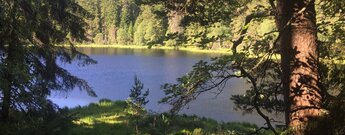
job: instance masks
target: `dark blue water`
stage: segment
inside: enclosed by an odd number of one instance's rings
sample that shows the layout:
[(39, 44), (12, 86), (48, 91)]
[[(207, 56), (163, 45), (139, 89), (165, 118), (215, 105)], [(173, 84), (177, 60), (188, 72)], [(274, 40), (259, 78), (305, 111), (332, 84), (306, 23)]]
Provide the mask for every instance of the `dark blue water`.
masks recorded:
[[(65, 106), (70, 107), (81, 106), (86, 105), (92, 102), (96, 102), (103, 98), (114, 100), (126, 100), (128, 97), (129, 91), (133, 84), (135, 74), (144, 83), (144, 87), (150, 89), (149, 102), (146, 108), (153, 111), (158, 112), (167, 111), (171, 106), (157, 103), (160, 99), (164, 97), (164, 93), (160, 88), (161, 85), (168, 82), (175, 82), (176, 78), (186, 74), (187, 72), (191, 70), (193, 65), (200, 60), (210, 60), (211, 57), (220, 55), (215, 55), (169, 50), (128, 49), (102, 48), (80, 48), (79, 50), (87, 54), (99, 62), (98, 64), (85, 66), (86, 67), (78, 67), (76, 63), (72, 63), (71, 65), (61, 65), (73, 74), (85, 80), (92, 86), (98, 97), (89, 97), (86, 92), (77, 89), (68, 94), (58, 93), (53, 94), (50, 98), (61, 107)], [(242, 115), (242, 112), (234, 110), (234, 106), (230, 99), (230, 95), (243, 93), (248, 87), (243, 80), (237, 79), (232, 79), (228, 84), (222, 93), (216, 97), (214, 93), (210, 92), (202, 95), (185, 109), (180, 113), (185, 113), (190, 115), (194, 114), (226, 122), (230, 121), (249, 122), (261, 125), (263, 124), (263, 120), (257, 114), (246, 115)]]

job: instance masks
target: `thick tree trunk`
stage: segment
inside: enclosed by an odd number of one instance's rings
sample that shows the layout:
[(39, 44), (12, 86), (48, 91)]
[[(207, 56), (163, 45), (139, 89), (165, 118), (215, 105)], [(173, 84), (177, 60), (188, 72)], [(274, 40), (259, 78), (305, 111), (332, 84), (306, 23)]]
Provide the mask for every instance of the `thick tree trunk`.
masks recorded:
[(320, 117), (322, 99), (319, 85), (318, 64), (318, 53), (316, 29), (316, 21), (314, 0), (278, 0), (278, 15), (277, 19), (281, 33), (280, 41), (281, 49), (282, 79), (286, 105), (287, 105), (286, 112), (286, 120), (287, 124), (292, 130), (292, 134), (305, 134), (309, 123)]

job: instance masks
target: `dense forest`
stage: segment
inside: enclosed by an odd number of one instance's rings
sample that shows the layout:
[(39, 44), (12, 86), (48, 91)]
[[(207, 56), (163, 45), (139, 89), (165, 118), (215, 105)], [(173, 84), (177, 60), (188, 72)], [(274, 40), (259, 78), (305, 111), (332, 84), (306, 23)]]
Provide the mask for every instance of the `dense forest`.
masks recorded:
[[(75, 122), (71, 113), (79, 109), (70, 110), (60, 108), (47, 98), (53, 92), (68, 92), (77, 87), (87, 92), (91, 96), (98, 96), (86, 81), (71, 74), (56, 62), (69, 63), (76, 61), (82, 66), (98, 63), (86, 55), (75, 50), (75, 44), (168, 46), (195, 46), (204, 49), (227, 48), (231, 54), (196, 63), (190, 72), (176, 80), (176, 83), (167, 83), (161, 86), (166, 96), (159, 102), (172, 105), (170, 114), (160, 115), (146, 115), (133, 114), (125, 117), (134, 121), (122, 126), (136, 129), (132, 133), (139, 134), (138, 120), (146, 121), (146, 127), (141, 132), (151, 134), (167, 134), (168, 126), (175, 127), (167, 122), (166, 116), (173, 116), (200, 95), (209, 92), (221, 93), (227, 82), (233, 78), (243, 78), (251, 87), (244, 94), (229, 96), (238, 109), (246, 113), (258, 113), (267, 123), (261, 128), (250, 125), (254, 129), (253, 134), (345, 134), (345, 65), (345, 2), (340, 0), (330, 1), (310, 0), (138, 0), (12, 0), (0, 0), (0, 119), (0, 128), (3, 134), (64, 134)], [(103, 103), (115, 105), (121, 109), (133, 108), (145, 114), (142, 107), (146, 104), (146, 97), (150, 92), (141, 92), (143, 84), (136, 78), (137, 91), (131, 89), (133, 100), (127, 103), (107, 101)], [(284, 113), (285, 120), (279, 122), (268, 116), (273, 113)], [(220, 124), (204, 134), (212, 133), (217, 130), (219, 134), (228, 133), (218, 128), (225, 126)], [(163, 130), (150, 130), (150, 126), (159, 121)], [(249, 130), (244, 132), (234, 132), (233, 134), (249, 134)], [(103, 102), (89, 107), (101, 107)], [(68, 47), (57, 46), (68, 43)]]
[(230, 26), (230, 16), (225, 16), (222, 21), (209, 23), (201, 22), (189, 23), (192, 18), (188, 18), (184, 12), (175, 10), (170, 10), (163, 3), (149, 4), (144, 4), (130, 0), (77, 0), (76, 2), (86, 9), (90, 14), (88, 18), (85, 18), (85, 22), (89, 25), (85, 26), (87, 38), (83, 43), (86, 44), (90, 43), (101, 44), (139, 45), (156, 45), (179, 46), (191, 45), (205, 48), (206, 47), (212, 48), (213, 47), (229, 47), (230, 41), (230, 29), (227, 27)]

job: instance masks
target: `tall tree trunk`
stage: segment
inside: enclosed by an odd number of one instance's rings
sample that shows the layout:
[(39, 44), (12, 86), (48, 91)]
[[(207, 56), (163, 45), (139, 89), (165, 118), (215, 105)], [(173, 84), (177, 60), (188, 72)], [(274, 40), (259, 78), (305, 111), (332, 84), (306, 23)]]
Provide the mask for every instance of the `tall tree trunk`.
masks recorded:
[(11, 75), (8, 73), (4, 73), (6, 74), (4, 78), (7, 80), (4, 80), (2, 89), (3, 89), (3, 99), (1, 109), (1, 117), (2, 115), (1, 121), (6, 123), (7, 122), (9, 121), (9, 112), (10, 108), (11, 94), (11, 84), (9, 80)]
[(16, 62), (16, 58), (14, 54), (16, 53), (16, 49), (15, 49), (17, 44), (16, 43), (17, 40), (15, 39), (16, 35), (14, 31), (13, 26), (9, 26), (13, 28), (12, 29), (10, 32), (11, 40), (9, 45), (7, 49), (7, 57), (5, 60), (5, 69), (4, 80), (2, 90), (3, 88), (3, 97), (1, 114), (2, 116), (2, 121), (4, 122), (8, 122), (9, 120), (9, 115), (11, 99), (11, 95), (13, 78), (12, 71)]
[(7, 122), (8, 122), (10, 118), (10, 112), (11, 106), (12, 94), (13, 88), (12, 88), (14, 81), (14, 77), (13, 72), (15, 72), (16, 68), (16, 64), (20, 63), (21, 62), (19, 59), (20, 55), (22, 55), (22, 52), (18, 50), (18, 46), (19, 42), (17, 38), (18, 37), (16, 31), (17, 24), (16, 17), (17, 8), (18, 8), (17, 2), (13, 1), (12, 0), (11, 6), (11, 10), (10, 14), (11, 20), (9, 26), (8, 24), (9, 30), (10, 39), (9, 46), (5, 49), (7, 49), (7, 56), (4, 61), (5, 65), (5, 70), (3, 86), (2, 85), (3, 93), (3, 99), (1, 109), (2, 120), (0, 121)]
[(11, 100), (11, 93), (12, 89), (13, 77), (12, 73), (14, 69), (14, 65), (16, 64), (16, 57), (15, 57), (17, 42), (16, 42), (17, 40), (15, 39), (16, 35), (14, 31), (14, 29), (12, 29), (10, 33), (11, 39), (10, 43), (7, 49), (7, 57), (5, 60), (6, 65), (5, 66), (5, 70), (4, 79), (2, 90), (3, 88), (3, 97), (1, 114), (2, 116), (2, 121), (4, 122), (8, 122), (9, 120), (9, 115)]
[(287, 107), (286, 110), (286, 120), (287, 124), (292, 130), (292, 134), (300, 135), (301, 134), (306, 134), (307, 127), (309, 123), (320, 117), (322, 99), (319, 85), (318, 64), (318, 53), (316, 29), (315, 0), (278, 0), (278, 15), (277, 19), (281, 33), (280, 41), (281, 49), (281, 64), (283, 73), (282, 78), (284, 92)]

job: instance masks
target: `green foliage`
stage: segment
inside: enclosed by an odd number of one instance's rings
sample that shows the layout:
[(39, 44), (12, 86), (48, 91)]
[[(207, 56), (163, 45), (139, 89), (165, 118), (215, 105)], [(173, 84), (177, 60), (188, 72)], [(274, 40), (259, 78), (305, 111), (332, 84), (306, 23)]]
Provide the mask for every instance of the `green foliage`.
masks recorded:
[(101, 3), (101, 11), (104, 22), (104, 24), (106, 27), (106, 29), (108, 29), (113, 26), (118, 27), (120, 22), (120, 10), (119, 12), (120, 7), (119, 3), (113, 0), (102, 0)]
[(168, 1), (162, 0), (156, 0), (156, 1), (164, 3), (168, 9), (172, 10), (186, 12), (187, 12), (187, 15), (184, 20), (184, 23), (194, 22), (198, 22), (202, 24), (203, 25), (207, 25), (218, 22), (224, 21), (229, 21), (231, 16), (230, 16), (236, 8), (242, 4), (243, 0), (220, 0), (216, 1), (212, 0), (183, 0), (179, 1), (169, 0)]
[[(102, 22), (102, 26), (104, 37), (105, 42), (102, 43), (106, 43), (111, 44), (116, 43), (116, 28), (119, 27), (120, 19), (120, 4), (113, 0), (101, 0), (100, 3)], [(94, 43), (97, 43), (95, 40)]]
[(144, 107), (149, 101), (148, 102), (147, 97), (149, 94), (149, 89), (148, 89), (145, 91), (143, 91), (144, 87), (144, 85), (135, 75), (134, 80), (134, 84), (130, 92), (129, 98), (126, 101), (128, 105), (127, 110), (127, 111), (130, 116), (134, 116), (135, 120), (136, 118), (135, 128), (136, 134), (140, 134), (140, 132), (138, 128), (139, 124), (139, 118), (143, 116), (146, 112)]
[[(243, 94), (239, 95), (234, 95), (230, 98), (235, 102), (237, 108), (242, 110), (247, 113), (263, 110), (268, 113), (283, 112), (286, 106), (283, 100), (283, 92), (281, 88), (281, 80), (280, 57), (274, 54), (280, 52), (277, 42), (278, 33), (276, 31), (274, 18), (266, 13), (271, 9), (268, 2), (261, 1), (252, 1), (248, 3), (234, 12), (229, 32), (232, 44), (237, 46), (232, 50), (238, 50), (242, 53), (234, 53), (233, 56), (226, 56), (212, 60), (211, 63), (201, 62), (195, 64), (192, 71), (186, 75), (178, 78), (176, 84), (166, 84), (161, 87), (166, 93), (166, 97), (161, 100), (161, 102), (171, 104), (173, 112), (179, 111), (184, 105), (197, 98), (198, 95), (207, 91), (220, 92), (227, 81), (231, 78), (246, 78), (252, 87)], [(342, 119), (341, 115), (336, 115), (332, 112), (343, 114), (338, 103), (343, 100), (344, 80), (343, 55), (345, 27), (342, 4), (345, 2), (337, 1), (319, 1), (317, 7), (318, 19), (318, 32), (320, 52), (320, 72), (324, 97), (324, 108), (330, 110), (332, 116), (326, 113), (325, 119), (329, 122), (338, 124), (343, 126), (343, 122), (335, 119)], [(222, 29), (226, 29), (226, 25), (224, 28), (219, 27), (218, 23), (207, 23), (206, 27), (202, 28), (204, 20), (200, 20), (193, 23), (188, 24), (185, 33), (187, 37), (188, 44), (194, 44), (208, 38), (216, 38), (223, 35)], [(342, 126), (329, 126), (329, 133), (334, 134), (343, 134), (343, 130)], [(189, 7), (188, 2), (182, 2), (185, 7)], [(312, 129), (316, 131), (315, 124), (311, 124)], [(201, 5), (208, 5), (203, 3), (197, 3)], [(208, 19), (206, 14), (203, 19)], [(191, 2), (201, 2), (196, 0)], [(328, 122), (320, 122), (322, 128), (322, 123)]]
[[(167, 96), (160, 101), (162, 103), (168, 103), (174, 107), (170, 110), (174, 113), (179, 111), (187, 104), (196, 98), (200, 94), (206, 91), (212, 90), (214, 88), (218, 87), (223, 88), (221, 87), (225, 85), (226, 81), (233, 77), (239, 77), (232, 74), (231, 72), (237, 71), (235, 69), (231, 69), (232, 65), (228, 65), (236, 58), (232, 56), (228, 56), (226, 57), (214, 58), (210, 64), (204, 61), (200, 61), (193, 66), (193, 70), (184, 76), (178, 78), (176, 84), (170, 84), (168, 83), (163, 85), (162, 88)], [(221, 89), (213, 91), (216, 92), (221, 92)]]
[(201, 24), (199, 23), (191, 23), (191, 24), (187, 26), (185, 31), (184, 34), (187, 38), (187, 43), (188, 45), (205, 46), (208, 42), (207, 37), (206, 39), (207, 32), (207, 28), (205, 26), (201, 26)]
[(176, 40), (172, 39), (167, 39), (169, 40), (164, 41), (164, 45), (167, 46), (178, 46), (179, 44)]
[[(320, 120), (320, 122), (310, 125), (311, 129), (315, 131), (315, 133), (344, 134), (345, 132), (343, 117), (344, 117), (344, 109), (343, 102), (345, 98), (345, 84), (345, 79), (344, 54), (345, 54), (344, 47), (345, 39), (343, 35), (345, 34), (345, 27), (344, 23), (345, 19), (343, 15), (344, 13), (344, 1), (320, 1), (320, 3), (316, 10), (320, 13), (317, 15), (318, 23), (318, 32), (320, 52), (320, 57), (323, 59), (320, 63), (320, 74), (322, 82), (322, 88), (324, 91), (325, 100), (324, 104), (324, 108), (327, 110), (323, 119)], [(325, 129), (324, 133), (318, 129)], [(333, 123), (331, 124), (325, 124), (327, 123)]]
[[(186, 75), (177, 79), (177, 84), (166, 84), (162, 86), (167, 95), (161, 102), (173, 104), (173, 112), (177, 111), (204, 92), (209, 91), (220, 92), (228, 80), (232, 78), (244, 78), (250, 83), (256, 82), (256, 85), (248, 89), (244, 94), (230, 96), (238, 108), (248, 113), (262, 109), (269, 113), (284, 111), (285, 106), (282, 97), (280, 59), (276, 54), (281, 51), (276, 41), (278, 34), (271, 8), (267, 1), (263, 0), (252, 1), (244, 0), (180, 0), (147, 0), (143, 1), (131, 0), (77, 0), (78, 5), (69, 0), (7, 1), (1, 0), (0, 5), (0, 26), (5, 26), (0, 28), (0, 94), (1, 116), (7, 119), (5, 114), (10, 114), (10, 119), (26, 129), (32, 129), (38, 132), (42, 127), (56, 131), (55, 126), (49, 127), (43, 127), (50, 125), (47, 121), (51, 120), (49, 114), (57, 113), (55, 107), (46, 98), (54, 90), (63, 90), (67, 92), (75, 87), (85, 89), (90, 95), (95, 96), (95, 94), (85, 81), (72, 75), (57, 65), (57, 59), (65, 63), (69, 63), (78, 58), (81, 65), (96, 63), (88, 57), (75, 51), (73, 47), (68, 49), (53, 46), (59, 43), (70, 43), (86, 41), (101, 44), (130, 44), (147, 45), (164, 44), (168, 46), (190, 45), (205, 48), (213, 48), (218, 42), (220, 47), (230, 47), (237, 52), (230, 56), (215, 58), (209, 62), (201, 61), (195, 64), (192, 71)], [(345, 49), (344, 1), (340, 0), (330, 1), (317, 1), (318, 41), (320, 52), (319, 72), (324, 92), (324, 108), (330, 110), (323, 120), (334, 124), (327, 125), (329, 133), (342, 134), (344, 125), (342, 115), (336, 114), (344, 114), (342, 103), (344, 99), (345, 79), (344, 57)], [(183, 33), (167, 33), (169, 12), (180, 12), (185, 15), (181, 26), (185, 28)], [(168, 132), (167, 125), (174, 122), (165, 115), (159, 116), (153, 115), (152, 118), (161, 118), (162, 130), (149, 132), (164, 134)], [(188, 129), (175, 130), (170, 132), (190, 134), (197, 133), (208, 133), (207, 129), (196, 127)], [(118, 128), (105, 122), (95, 127), (101, 129), (110, 128)], [(109, 101), (103, 101), (99, 104), (89, 105), (99, 109), (103, 106), (107, 106)], [(26, 119), (20, 123), (23, 113), (32, 115), (32, 121)], [(135, 93), (132, 98), (146, 98), (145, 93)], [(134, 89), (139, 89), (143, 85), (136, 80)], [(144, 99), (138, 106), (142, 107), (146, 101)], [(134, 133), (130, 130), (120, 134)], [(151, 5), (136, 5), (143, 2)], [(121, 128), (126, 127), (125, 125), (116, 125)], [(8, 132), (15, 132), (9, 128)]]
[(134, 32), (133, 25), (139, 13), (139, 7), (135, 4), (133, 0), (122, 0), (121, 3), (121, 7), (120, 24), (118, 32), (118, 43), (121, 44), (129, 44), (133, 43), (133, 34)]
[[(84, 9), (72, 1), (68, 0), (53, 1), (45, 0), (33, 1), (27, 0), (25, 1), (1, 1), (0, 7), (2, 16), (0, 22), (7, 25), (0, 28), (0, 36), (1, 40), (0, 49), (0, 88), (1, 122), (10, 123), (15, 123), (22, 126), (29, 126), (33, 120), (38, 127), (43, 123), (54, 119), (49, 116), (54, 114), (57, 107), (46, 98), (54, 91), (63, 92), (67, 92), (77, 87), (87, 92), (91, 96), (97, 96), (85, 80), (80, 79), (59, 66), (57, 62), (70, 63), (76, 59), (81, 66), (97, 62), (87, 56), (76, 51), (74, 47), (68, 48), (55, 47), (56, 44), (66, 43), (70, 43), (74, 41), (82, 41), (85, 37), (83, 27), (85, 23), (82, 18), (88, 13)], [(29, 119), (17, 119), (19, 115), (29, 115)]]
[(129, 44), (129, 42), (131, 39), (131, 37), (129, 37), (129, 34), (127, 30), (126, 29), (128, 28), (120, 28), (117, 32), (117, 43), (121, 44), (125, 44), (125, 45)]
[[(255, 125), (246, 123), (229, 122), (231, 123), (219, 123), (214, 120), (205, 118), (201, 118), (196, 116), (178, 115), (165, 114), (145, 113), (147, 114), (137, 118), (126, 115), (129, 107), (125, 101), (115, 101), (103, 100), (98, 103), (93, 103), (87, 106), (74, 108), (69, 111), (70, 114), (74, 114), (75, 120), (72, 122), (75, 124), (69, 127), (71, 128), (62, 134), (70, 135), (81, 134), (85, 135), (104, 134), (136, 134), (135, 128), (136, 124), (132, 124), (138, 122), (138, 129), (140, 134), (153, 134), (157, 135), (174, 134), (187, 134), (191, 133), (208, 134), (237, 134), (241, 135), (253, 133), (259, 128)], [(258, 132), (258, 134), (265, 134), (265, 132)]]
[[(203, 21), (196, 21), (205, 26), (206, 32), (200, 32), (201, 38), (207, 39), (212, 42), (226, 37), (230, 40), (235, 47), (234, 51), (238, 45), (242, 45), (244, 47), (239, 48), (241, 53), (236, 53), (236, 51), (231, 55), (213, 59), (210, 63), (201, 61), (197, 63), (193, 66), (193, 70), (186, 75), (177, 79), (177, 84), (166, 84), (161, 87), (166, 92), (166, 97), (161, 100), (162, 103), (169, 103), (172, 107), (171, 112), (177, 112), (191, 101), (196, 99), (199, 94), (210, 91), (216, 93), (221, 93), (228, 80), (234, 78), (243, 78), (248, 80), (247, 82), (251, 85), (256, 85), (247, 90), (244, 95), (233, 95), (232, 99), (235, 101), (236, 107), (248, 113), (255, 111), (260, 111), (262, 109), (268, 112), (284, 111), (285, 105), (282, 98), (282, 92), (280, 88), (280, 71), (279, 67), (280, 63), (276, 61), (272, 58), (277, 50), (270, 45), (274, 40), (275, 34), (270, 32), (275, 29), (269, 26), (264, 30), (259, 28), (258, 24), (268, 22), (263, 22), (264, 19), (274, 19), (265, 14), (268, 4), (260, 5), (256, 0), (243, 7), (243, 9), (249, 8), (250, 10), (241, 10), (241, 8), (232, 13), (236, 15), (230, 26), (226, 26), (227, 23), (214, 22), (210, 21), (205, 25)], [(233, 35), (230, 38), (230, 34), (234, 33), (238, 31), (239, 35)], [(260, 33), (266, 32), (259, 37), (257, 34), (260, 29)], [(196, 26), (193, 30), (197, 30), (201, 26)], [(223, 21), (227, 22), (225, 17)], [(195, 34), (190, 31), (191, 35)], [(212, 19), (217, 19), (216, 17)]]
[[(235, 122), (223, 123), (219, 123), (214, 120), (205, 118), (201, 118), (196, 116), (178, 115), (173, 115), (164, 113), (158, 115), (156, 114), (152, 114), (142, 121), (144, 127), (149, 127), (142, 130), (151, 134), (194, 134), (198, 135), (207, 134), (229, 134), (242, 135), (254, 133), (258, 127), (252, 124)], [(258, 134), (262, 134), (264, 132), (258, 132)]]
[(226, 26), (223, 24), (219, 22), (212, 24), (209, 30), (209, 33), (207, 35), (208, 38), (212, 38), (217, 39), (226, 37), (230, 36), (230, 32), (228, 28), (228, 26)]
[(72, 119), (73, 119), (71, 115), (70, 116), (69, 111), (67, 108), (56, 110), (54, 109), (56, 108), (52, 103), (48, 105), (47, 105), (43, 113), (43, 111), (39, 113), (29, 113), (17, 112), (13, 115), (17, 116), (9, 123), (0, 123), (0, 130), (3, 132), (0, 134), (7, 135), (19, 135), (23, 134), (30, 135), (47, 135), (45, 134), (54, 135), (60, 135), (70, 131), (70, 127), (73, 126)]
[(99, 44), (103, 44), (104, 42), (104, 35), (102, 33), (98, 33), (98, 35), (97, 33), (93, 40), (95, 43)]
[(136, 116), (140, 116), (143, 112), (144, 111), (144, 107), (149, 101), (148, 102), (147, 97), (149, 94), (149, 89), (148, 89), (145, 91), (143, 91), (144, 87), (144, 84), (139, 80), (137, 76), (135, 76), (134, 79), (134, 84), (132, 88), (131, 90), (130, 88), (130, 93), (129, 97), (126, 101), (129, 106), (128, 108), (129, 108), (128, 112), (132, 115)]
[(87, 30), (87, 42), (93, 41), (93, 39), (96, 35), (96, 34), (100, 33), (102, 28), (101, 24), (102, 20), (100, 14), (100, 1), (98, 0), (91, 1), (89, 0), (78, 0), (77, 3), (84, 9), (88, 12), (88, 16), (85, 16), (87, 17), (82, 19), (88, 24), (83, 27)]
[(138, 45), (145, 45), (162, 44), (163, 39), (166, 31), (165, 24), (166, 23), (164, 19), (154, 14), (155, 10), (152, 8), (156, 6), (148, 6), (144, 5), (146, 6), (141, 6), (141, 12), (136, 21), (135, 26), (134, 39), (134, 43)]
[[(187, 3), (188, 10), (189, 14), (183, 19), (184, 23), (179, 27), (183, 27), (187, 26), (187, 32), (179, 33), (168, 33), (168, 20), (172, 21), (173, 17), (169, 16), (170, 12), (175, 11), (175, 9), (170, 9), (177, 6), (169, 2), (168, 3), (160, 1), (159, 3), (138, 6), (139, 1), (127, 0), (117, 1), (104, 0), (106, 1), (94, 0), (86, 1), (82, 0), (78, 0), (79, 3), (90, 12), (93, 16), (85, 21), (90, 25), (87, 27), (88, 31), (88, 37), (93, 43), (102, 44), (125, 44), (148, 45), (165, 44), (163, 45), (179, 46), (183, 44), (191, 45), (206, 48), (211, 43), (216, 42), (219, 47), (223, 47), (223, 43), (229, 43), (229, 39), (230, 29), (226, 29), (226, 25), (230, 20), (229, 14), (231, 9), (242, 2), (232, 1), (223, 1), (219, 2), (204, 0), (206, 1), (191, 1)], [(103, 41), (99, 42), (98, 33), (103, 33)], [(196, 22), (197, 25), (190, 25), (186, 22)], [(208, 16), (206, 20), (201, 17), (203, 17)], [(200, 13), (194, 13), (194, 11), (199, 11)], [(169, 6), (168, 10), (165, 6)], [(220, 19), (224, 16), (223, 20)], [(181, 1), (183, 4), (185, 1)]]
[[(133, 34), (134, 32), (133, 25), (139, 13), (139, 7), (135, 4), (133, 0), (78, 0), (76, 1), (92, 15), (84, 20), (89, 24), (84, 28), (88, 30), (87, 35), (88, 33), (89, 43), (106, 44), (112, 44), (116, 43), (123, 44), (129, 44), (133, 42)], [(92, 39), (98, 39), (99, 33), (103, 34), (103, 41), (101, 42)]]

